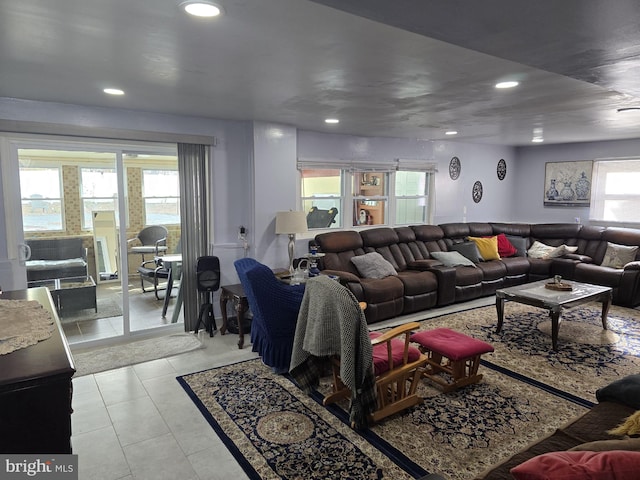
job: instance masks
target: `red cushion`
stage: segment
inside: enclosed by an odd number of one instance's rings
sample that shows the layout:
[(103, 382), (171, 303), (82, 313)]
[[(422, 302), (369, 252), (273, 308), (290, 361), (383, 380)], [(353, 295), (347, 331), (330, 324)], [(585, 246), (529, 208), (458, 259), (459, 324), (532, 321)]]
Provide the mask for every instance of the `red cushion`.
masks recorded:
[[(374, 373), (377, 376), (389, 370), (389, 366), (387, 348), (387, 342), (373, 346), (373, 351)], [(405, 343), (403, 338), (395, 338), (391, 340), (391, 346), (393, 362), (394, 366), (402, 365), (404, 353), (404, 345)], [(408, 362), (413, 362), (419, 359), (421, 352), (415, 347), (409, 346), (408, 355)], [(383, 334), (379, 332), (370, 332), (368, 336), (372, 339), (377, 338)]]
[(602, 452), (580, 451), (552, 452), (537, 456), (511, 469), (510, 472), (516, 480), (625, 480), (639, 477), (640, 463), (640, 452), (624, 451), (610, 451)]
[(460, 360), (469, 358), (482, 353), (493, 352), (494, 348), (490, 344), (447, 328), (438, 328), (431, 330), (427, 330), (415, 333), (411, 335), (411, 341), (418, 343), (429, 350), (436, 352), (452, 360)]
[[(501, 258), (514, 256), (517, 252), (517, 249), (513, 246), (504, 233), (501, 233), (497, 235), (496, 234), (498, 246), (498, 253)], [(489, 236), (484, 238), (490, 238)]]

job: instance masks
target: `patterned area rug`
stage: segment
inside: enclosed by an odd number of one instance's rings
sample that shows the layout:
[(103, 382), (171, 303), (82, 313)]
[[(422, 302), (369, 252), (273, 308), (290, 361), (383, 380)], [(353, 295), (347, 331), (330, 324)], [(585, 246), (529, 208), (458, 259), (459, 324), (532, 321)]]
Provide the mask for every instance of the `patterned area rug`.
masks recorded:
[(497, 351), (486, 355), (480, 370), (484, 377), (480, 383), (445, 395), (422, 380), (418, 391), (425, 400), (422, 404), (385, 420), (366, 431), (357, 432), (348, 427), (347, 404), (321, 407), (321, 396), (330, 390), (330, 378), (325, 378), (316, 393), (309, 398), (286, 377), (275, 375), (257, 359), (177, 378), (251, 479), (314, 479), (337, 478), (364, 479), (394, 479), (417, 478), (427, 473), (439, 473), (451, 480), (469, 480), (586, 411), (595, 398), (595, 390), (622, 376), (640, 371), (640, 320), (637, 311), (612, 306), (609, 316), (609, 330), (603, 332), (598, 304), (590, 304), (563, 314), (560, 330), (559, 352), (552, 351), (548, 316), (545, 311), (514, 303), (507, 303), (502, 333), (495, 334), (496, 316), (495, 307), (484, 307), (423, 321), (422, 329), (445, 326), (492, 343)]
[[(366, 432), (357, 432), (349, 428), (345, 405), (326, 409), (319, 404), (321, 395), (307, 396), (286, 377), (274, 375), (259, 359), (184, 376), (179, 380), (251, 479), (325, 479), (329, 478), (370, 479), (411, 479), (433, 472), (444, 474), (449, 479), (470, 479), (493, 464), (511, 455), (537, 438), (550, 434), (560, 425), (585, 411), (584, 407), (487, 368), (482, 383), (446, 395), (424, 383), (419, 387), (425, 403), (403, 413), (390, 418)], [(328, 377), (320, 390), (329, 390)]]
[(495, 352), (483, 356), (484, 365), (492, 364), (533, 379), (591, 402), (596, 402), (595, 393), (597, 389), (621, 377), (640, 372), (640, 311), (612, 305), (608, 315), (608, 330), (603, 330), (601, 318), (601, 305), (594, 302), (562, 313), (559, 334), (558, 351), (553, 351), (551, 344), (551, 322), (545, 310), (516, 303), (506, 302), (503, 327), (500, 333), (496, 333), (497, 316), (495, 307), (484, 307), (421, 321), (422, 329), (446, 327), (489, 342), (494, 346)]

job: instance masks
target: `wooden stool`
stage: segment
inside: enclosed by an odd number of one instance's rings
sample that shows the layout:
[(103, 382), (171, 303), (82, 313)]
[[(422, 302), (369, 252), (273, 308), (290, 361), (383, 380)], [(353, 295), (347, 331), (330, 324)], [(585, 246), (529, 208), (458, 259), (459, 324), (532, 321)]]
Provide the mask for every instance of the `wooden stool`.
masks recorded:
[[(482, 378), (482, 374), (477, 374), (481, 354), (494, 351), (493, 346), (487, 343), (446, 328), (438, 328), (431, 330), (417, 332), (411, 336), (411, 341), (420, 344), (420, 350), (428, 356), (428, 366), (422, 374), (440, 386), (445, 393), (467, 385), (479, 382)], [(439, 374), (443, 372), (449, 374), (453, 379), (449, 382)]]

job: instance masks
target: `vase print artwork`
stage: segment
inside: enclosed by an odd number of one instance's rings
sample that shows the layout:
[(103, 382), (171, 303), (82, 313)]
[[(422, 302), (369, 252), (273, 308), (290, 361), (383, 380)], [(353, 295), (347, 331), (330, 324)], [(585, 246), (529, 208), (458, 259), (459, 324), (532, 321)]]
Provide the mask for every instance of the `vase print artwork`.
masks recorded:
[(585, 172), (582, 172), (580, 177), (576, 183), (575, 190), (576, 196), (578, 200), (588, 200), (590, 195), (590, 182), (587, 178)]
[(547, 190), (546, 195), (548, 200), (555, 200), (559, 197), (559, 193), (556, 187), (556, 180), (551, 178), (550, 183), (550, 188)]
[(571, 183), (573, 182), (564, 182), (564, 186), (560, 193), (562, 200), (566, 201), (573, 200), (575, 196), (575, 194), (572, 188), (571, 187)]

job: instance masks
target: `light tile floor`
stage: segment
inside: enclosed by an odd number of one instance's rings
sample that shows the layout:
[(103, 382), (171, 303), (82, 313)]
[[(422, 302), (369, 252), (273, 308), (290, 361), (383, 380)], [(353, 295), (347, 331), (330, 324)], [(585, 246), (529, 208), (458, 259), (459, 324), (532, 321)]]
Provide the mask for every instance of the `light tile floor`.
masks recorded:
[(218, 333), (212, 338), (205, 332), (200, 332), (201, 338), (206, 348), (183, 354), (73, 379), (74, 386), (72, 424), (72, 444), (79, 461), (79, 479), (84, 480), (148, 479), (153, 480), (223, 480), (248, 478), (176, 380), (177, 376), (257, 357), (248, 345), (242, 351), (237, 348), (238, 335), (229, 334), (222, 336)]
[[(177, 376), (258, 357), (248, 344), (241, 351), (237, 346), (238, 336), (233, 334), (208, 336), (207, 332), (199, 332), (206, 348), (174, 356), (91, 375), (74, 378), (72, 429), (73, 452), (79, 455), (79, 480), (210, 480), (247, 479), (246, 475), (176, 380)], [(374, 324), (376, 329), (494, 303), (495, 296)]]

